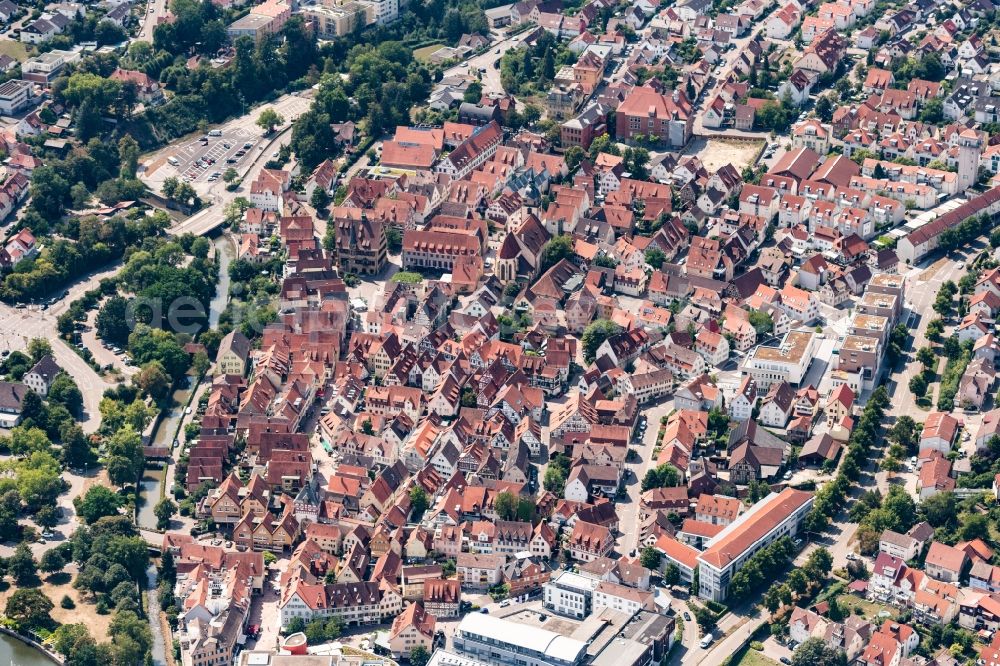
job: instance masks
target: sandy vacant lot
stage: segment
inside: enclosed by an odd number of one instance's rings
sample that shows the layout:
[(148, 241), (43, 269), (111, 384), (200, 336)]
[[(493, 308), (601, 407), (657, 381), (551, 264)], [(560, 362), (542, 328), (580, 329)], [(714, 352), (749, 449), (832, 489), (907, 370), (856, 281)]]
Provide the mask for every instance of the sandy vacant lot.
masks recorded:
[[(83, 623), (88, 626), (91, 634), (98, 642), (107, 640), (108, 628), (112, 618), (112, 614), (101, 615), (97, 613), (95, 604), (81, 599), (80, 592), (71, 586), (72, 576), (66, 572), (55, 576), (43, 578), (43, 582), (39, 589), (50, 598), (54, 605), (51, 615), (55, 621), (61, 624)], [(0, 609), (5, 607), (7, 599), (16, 589), (13, 585), (0, 592)], [(65, 609), (61, 607), (60, 603), (64, 595), (68, 595), (75, 602), (76, 607), (72, 609)]]
[(709, 138), (711, 139), (695, 138), (690, 143), (685, 153), (698, 155), (707, 170), (712, 173), (726, 164), (732, 164), (739, 172), (745, 167), (752, 164), (764, 145), (764, 141), (755, 141)]

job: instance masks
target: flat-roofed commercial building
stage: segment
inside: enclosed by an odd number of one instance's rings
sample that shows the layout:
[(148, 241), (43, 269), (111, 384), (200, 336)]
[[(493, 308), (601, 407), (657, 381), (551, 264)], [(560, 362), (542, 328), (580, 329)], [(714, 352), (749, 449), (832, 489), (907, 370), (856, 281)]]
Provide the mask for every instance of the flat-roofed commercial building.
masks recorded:
[(349, 2), (340, 6), (329, 7), (324, 5), (310, 5), (303, 7), (301, 12), (305, 19), (313, 24), (317, 39), (330, 40), (350, 34), (357, 28), (370, 24), (374, 22), (374, 7), (369, 4), (362, 5), (356, 2)]
[(6, 115), (10, 115), (18, 112), (28, 107), (31, 103), (33, 99), (33, 82), (22, 80), (9, 80), (0, 85), (0, 113)]
[(453, 637), (453, 648), (460, 654), (494, 666), (580, 666), (586, 659), (586, 643), (540, 628), (511, 621), (485, 614), (473, 613), (464, 617)]
[(884, 349), (879, 339), (871, 337), (851, 334), (845, 337), (837, 351), (833, 380), (835, 385), (845, 383), (857, 394), (863, 391), (873, 389), (880, 372), (880, 368)]
[(578, 619), (582, 619), (591, 614), (594, 590), (601, 581), (568, 571), (562, 571), (544, 585), (544, 608), (554, 613)]
[(902, 301), (905, 296), (905, 276), (896, 274), (884, 273), (877, 273), (871, 277), (865, 291), (870, 292), (895, 295)]
[(810, 362), (815, 353), (816, 344), (814, 331), (806, 330), (794, 330), (787, 332), (778, 347), (758, 346), (744, 362), (743, 374), (752, 376), (756, 382), (758, 395), (765, 395), (772, 384), (784, 381), (796, 387), (801, 383), (809, 367)]
[(772, 493), (742, 514), (721, 532), (706, 543), (706, 549), (698, 556), (699, 570), (699, 596), (716, 601), (724, 601), (733, 576), (755, 552), (784, 536), (792, 536), (799, 532), (803, 521), (814, 503), (813, 493), (787, 488), (780, 493)]
[(902, 299), (893, 294), (880, 293), (869, 289), (864, 294), (857, 302), (855, 308), (857, 313), (862, 314), (883, 316), (888, 318), (893, 325), (897, 321), (902, 310)]

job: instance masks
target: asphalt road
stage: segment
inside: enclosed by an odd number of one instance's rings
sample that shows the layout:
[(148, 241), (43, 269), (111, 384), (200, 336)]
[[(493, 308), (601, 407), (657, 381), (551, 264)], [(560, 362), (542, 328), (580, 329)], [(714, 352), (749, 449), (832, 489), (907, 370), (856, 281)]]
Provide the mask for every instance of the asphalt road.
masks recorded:
[(45, 338), (50, 342), (56, 362), (74, 379), (83, 395), (85, 413), (80, 425), (88, 433), (95, 432), (100, 422), (98, 407), (103, 391), (112, 385), (100, 376), (68, 345), (57, 335), (56, 324), (57, 317), (68, 308), (69, 303), (81, 296), (84, 292), (96, 287), (101, 279), (115, 274), (121, 267), (117, 264), (112, 267), (95, 273), (71, 286), (68, 290), (69, 294), (44, 311), (35, 307), (19, 309), (0, 302), (0, 339), (3, 349), (25, 351), (29, 342), (35, 338)]
[(133, 41), (153, 42), (153, 32), (158, 22), (158, 19), (167, 15), (168, 11), (168, 0), (148, 0), (148, 4), (145, 10), (142, 21), (142, 26), (138, 35)]
[(494, 66), (507, 51), (518, 46), (531, 31), (527, 31), (511, 37), (495, 42), (484, 52), (444, 71), (444, 76), (464, 76), (468, 74), (475, 76), (480, 76), (484, 94), (497, 94), (501, 96), (504, 92), (500, 79), (500, 69)]
[[(927, 324), (938, 316), (931, 307), (941, 284), (949, 280), (956, 282), (966, 273), (966, 268), (958, 269), (958, 263), (969, 260), (986, 247), (986, 240), (982, 238), (977, 240), (975, 245), (961, 252), (953, 252), (948, 256), (937, 259), (922, 268), (913, 268), (907, 276), (905, 317), (912, 313), (911, 340), (908, 360), (902, 372), (894, 376), (895, 385), (889, 387), (890, 393), (905, 396), (904, 400), (894, 400), (888, 413), (892, 417), (908, 415), (921, 423), (928, 413), (918, 407), (909, 390), (909, 380), (923, 369), (916, 360), (915, 352), (929, 343), (926, 337)], [(938, 386), (934, 385), (927, 392), (935, 397)]]
[(673, 409), (673, 400), (669, 399), (643, 408), (642, 413), (647, 419), (647, 426), (641, 444), (637, 447), (633, 446), (640, 457), (638, 462), (625, 464), (630, 473), (627, 483), (627, 498), (616, 500), (621, 532), (617, 540), (617, 549), (620, 554), (627, 555), (637, 547), (639, 535), (638, 512), (642, 479), (648, 470), (655, 466), (653, 452), (659, 427), (660, 418), (670, 413)]
[(756, 34), (763, 33), (768, 19), (783, 7), (779, 3), (755, 24), (756, 28), (749, 31), (745, 36), (730, 40), (733, 47), (724, 53), (721, 75), (715, 78), (715, 82), (712, 87), (704, 91), (694, 108), (695, 116), (692, 133), (696, 136), (706, 136), (752, 138), (768, 138), (768, 132), (761, 132), (738, 130), (731, 127), (717, 129), (705, 127), (703, 123), (703, 113), (705, 106), (713, 100), (721, 89), (724, 81), (732, 71), (733, 64)]

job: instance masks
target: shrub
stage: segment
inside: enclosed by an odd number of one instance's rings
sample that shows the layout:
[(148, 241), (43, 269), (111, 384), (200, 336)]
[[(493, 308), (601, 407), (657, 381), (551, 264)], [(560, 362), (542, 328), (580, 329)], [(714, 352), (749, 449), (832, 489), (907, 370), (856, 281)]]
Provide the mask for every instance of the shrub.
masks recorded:
[(75, 603), (69, 595), (64, 595), (61, 600), (60, 606), (65, 609), (71, 609), (75, 608)]
[(763, 651), (764, 647), (762, 643), (758, 641), (751, 641), (749, 645), (751, 649), (759, 651)]

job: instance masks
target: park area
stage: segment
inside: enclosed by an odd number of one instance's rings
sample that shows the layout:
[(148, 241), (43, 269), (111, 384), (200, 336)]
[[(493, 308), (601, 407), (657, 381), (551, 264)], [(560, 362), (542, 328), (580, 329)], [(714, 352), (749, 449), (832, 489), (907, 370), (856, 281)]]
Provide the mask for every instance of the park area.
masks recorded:
[[(103, 614), (97, 613), (97, 606), (89, 599), (84, 599), (82, 593), (71, 585), (72, 578), (69, 573), (61, 572), (41, 577), (41, 584), (36, 588), (50, 599), (53, 605), (50, 615), (59, 624), (84, 623), (88, 628), (91, 634), (99, 643), (108, 640), (108, 628), (114, 616), (110, 611)], [(0, 609), (5, 608), (8, 598), (19, 588), (9, 584), (0, 594)], [(68, 604), (64, 605), (64, 597), (71, 599), (73, 603), (72, 607), (67, 608)]]

